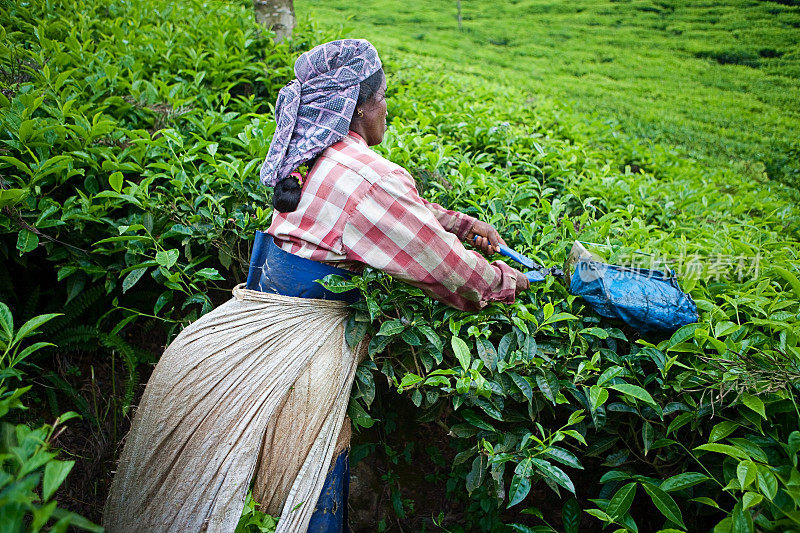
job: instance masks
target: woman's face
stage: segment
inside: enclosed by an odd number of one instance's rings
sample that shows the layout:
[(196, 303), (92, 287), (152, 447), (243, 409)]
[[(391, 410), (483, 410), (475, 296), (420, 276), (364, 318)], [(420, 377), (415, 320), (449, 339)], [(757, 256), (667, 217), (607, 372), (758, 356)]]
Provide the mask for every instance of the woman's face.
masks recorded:
[(370, 100), (364, 103), (361, 107), (363, 113), (363, 117), (357, 117), (360, 124), (360, 132), (369, 146), (379, 145), (382, 142), (387, 126), (386, 120), (387, 116), (387, 104), (385, 99), (386, 81), (384, 77), (379, 88)]

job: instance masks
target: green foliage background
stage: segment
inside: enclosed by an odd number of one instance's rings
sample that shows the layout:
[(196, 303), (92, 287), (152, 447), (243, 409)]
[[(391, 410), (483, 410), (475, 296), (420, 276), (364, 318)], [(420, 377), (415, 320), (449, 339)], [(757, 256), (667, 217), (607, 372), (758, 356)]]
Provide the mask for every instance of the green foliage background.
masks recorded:
[(496, 81), (524, 92), (534, 104), (544, 99), (564, 102), (564, 107), (594, 116), (600, 121), (619, 126), (626, 133), (682, 149), (713, 164), (763, 167), (771, 177), (800, 186), (800, 110), (796, 104), (800, 99), (800, 53), (796, 44), (800, 25), (800, 5), (792, 1), (582, 0), (563, 2), (556, 0), (462, 0), (463, 30), (457, 31), (455, 1), (409, 0), (401, 3), (365, 0), (356, 5), (345, 0), (310, 0), (297, 3), (297, 10), (332, 28), (343, 23), (376, 44), (385, 56), (409, 58), (431, 70), (443, 69), (457, 77)]
[[(561, 265), (574, 239), (596, 243), (611, 263), (640, 259), (677, 268), (701, 311), (701, 321), (665, 339), (647, 338), (603, 320), (551, 278), (509, 306), (490, 305), (479, 314), (461, 313), (425, 298), (418, 291), (372, 271), (351, 282), (365, 294), (348, 325), (348, 342), (370, 335), (370, 359), (359, 368), (349, 414), (365, 435), (353, 454), (385, 457), (394, 520), (416, 530), (437, 523), (449, 530), (586, 531), (610, 524), (621, 530), (791, 531), (800, 528), (798, 369), (800, 332), (799, 215), (795, 190), (778, 185), (762, 152), (789, 159), (796, 111), (785, 100), (764, 96), (787, 120), (770, 141), (743, 134), (737, 148), (721, 147), (712, 126), (688, 155), (672, 146), (692, 140), (698, 123), (676, 119), (669, 105), (653, 104), (657, 118), (639, 115), (642, 131), (601, 114), (580, 114), (600, 97), (586, 93), (574, 107), (531, 92), (513, 69), (491, 61), (507, 55), (484, 45), (463, 48), (472, 60), (448, 71), (414, 50), (418, 45), (451, 62), (464, 58), (444, 49), (475, 34), (459, 34), (442, 10), (430, 25), (442, 33), (432, 45), (408, 32), (401, 48), (386, 44), (390, 128), (380, 153), (413, 171), (426, 197), (495, 224), (512, 246), (548, 265)], [(31, 384), (29, 412), (2, 413), (15, 427), (40, 426), (69, 409), (83, 417), (75, 429), (104, 444), (102, 456), (76, 455), (76, 470), (98, 462), (105, 468), (85, 476), (96, 504), (80, 509), (96, 522), (129, 411), (162, 347), (184, 326), (228, 297), (230, 288), (243, 279), (252, 233), (270, 223), (269, 197), (256, 178), (273, 130), (271, 107), (299, 52), (343, 33), (305, 21), (292, 41), (277, 46), (253, 25), (250, 3), (197, 2), (58, 2), (2, 5), (0, 160), (2, 176), (0, 227), (0, 295), (18, 324), (33, 318), (31, 331), (58, 347), (40, 345), (25, 356), (0, 358), (1, 400), (19, 408), (19, 391)], [(385, 439), (400, 425), (444, 427), (452, 454), (427, 450), (441, 468), (430, 481), (461, 507), (460, 515), (415, 516), (414, 500), (397, 479), (428, 444), (411, 442), (398, 451)], [(14, 453), (3, 455), (0, 512), (27, 514), (44, 527), (60, 494), (68, 495), (79, 474), (48, 482), (47, 466)], [(692, 104), (721, 120), (747, 120), (749, 111), (712, 90), (719, 107), (703, 105), (696, 92), (686, 91)], [(34, 344), (14, 333), (12, 321), (1, 349), (18, 354)], [(651, 144), (630, 136), (650, 128), (669, 143)], [(694, 62), (675, 59), (671, 67), (658, 67), (667, 79)], [(744, 154), (748, 158), (729, 164), (697, 155)], [(373, 38), (400, 43), (402, 24)], [(624, 10), (630, 20), (653, 16), (653, 10)], [(595, 86), (610, 108), (626, 103)], [(518, 38), (525, 61), (536, 57), (509, 28), (509, 43)], [(2, 498), (13, 491), (26, 494), (25, 506)], [(54, 435), (39, 428), (41, 450), (46, 451)], [(246, 521), (261, 525), (253, 504), (248, 501)], [(647, 94), (651, 86), (632, 83), (631, 94)], [(91, 529), (72, 514), (51, 515)], [(26, 474), (40, 468), (45, 488)], [(794, 10), (775, 7), (790, 25)], [(779, 165), (787, 182), (796, 167)]]

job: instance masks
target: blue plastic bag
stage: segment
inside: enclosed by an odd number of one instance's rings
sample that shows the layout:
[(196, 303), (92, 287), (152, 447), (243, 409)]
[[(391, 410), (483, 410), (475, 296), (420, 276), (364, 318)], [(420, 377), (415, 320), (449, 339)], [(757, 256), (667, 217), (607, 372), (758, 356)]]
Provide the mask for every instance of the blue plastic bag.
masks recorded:
[(569, 290), (571, 294), (580, 296), (586, 300), (598, 314), (605, 317), (622, 320), (642, 334), (657, 333), (671, 333), (685, 325), (697, 322), (699, 318), (696, 305), (690, 296), (681, 290), (673, 274), (656, 270), (634, 269), (606, 264), (598, 261), (581, 259), (576, 262), (571, 277)]

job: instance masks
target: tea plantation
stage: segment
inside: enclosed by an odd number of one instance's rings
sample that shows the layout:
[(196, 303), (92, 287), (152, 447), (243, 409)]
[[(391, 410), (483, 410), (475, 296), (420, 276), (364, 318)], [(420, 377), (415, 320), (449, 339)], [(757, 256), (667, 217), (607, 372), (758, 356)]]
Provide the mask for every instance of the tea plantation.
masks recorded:
[[(549, 266), (562, 265), (574, 240), (588, 242), (611, 263), (673, 268), (700, 309), (700, 320), (665, 338), (642, 337), (624, 325), (602, 319), (552, 277), (508, 306), (492, 304), (479, 313), (461, 313), (426, 298), (417, 290), (371, 270), (350, 282), (329, 280), (331, 287), (356, 287), (364, 294), (347, 326), (348, 343), (370, 336), (369, 357), (359, 368), (348, 413), (357, 427), (351, 458), (362, 490), (350, 499), (355, 530), (537, 531), (800, 531), (800, 212), (796, 185), (798, 110), (796, 6), (752, 1), (734, 17), (726, 6), (697, 4), (688, 12), (667, 2), (493, 3), (496, 20), (480, 26), (474, 22), (491, 4), (464, 0), (464, 31), (458, 32), (450, 1), (428, 11), (408, 1), (397, 15), (367, 0), (349, 23), (340, 1), (296, 3), (302, 22), (293, 40), (276, 46), (253, 22), (251, 2), (140, 0), (136, 2), (54, 0), (0, 4), (0, 380), (1, 437), (0, 520), (8, 531), (79, 528), (96, 532), (122, 440), (154, 362), (180, 329), (231, 296), (230, 289), (244, 279), (253, 232), (269, 225), (271, 199), (256, 177), (274, 129), (272, 106), (300, 51), (347, 34), (340, 21), (376, 43), (388, 73), (389, 131), (378, 151), (415, 174), (423, 196), (495, 224), (511, 246)], [(602, 65), (636, 61), (615, 39), (627, 42), (640, 19), (666, 26), (647, 50), (651, 75), (598, 83)], [(593, 37), (539, 78), (517, 68), (522, 60), (543, 72), (549, 51), (537, 45), (536, 8), (552, 34), (581, 22)], [(727, 62), (720, 40), (733, 22), (741, 26), (737, 50), (753, 50), (756, 66)], [(249, 498), (238, 531), (266, 531), (275, 524)], [(650, 95), (685, 76), (682, 104)], [(687, 16), (722, 20), (719, 30), (688, 20)], [(613, 61), (585, 62), (585, 54), (615, 54)], [(666, 61), (665, 41), (686, 49)], [(513, 5), (530, 15), (516, 21)]]

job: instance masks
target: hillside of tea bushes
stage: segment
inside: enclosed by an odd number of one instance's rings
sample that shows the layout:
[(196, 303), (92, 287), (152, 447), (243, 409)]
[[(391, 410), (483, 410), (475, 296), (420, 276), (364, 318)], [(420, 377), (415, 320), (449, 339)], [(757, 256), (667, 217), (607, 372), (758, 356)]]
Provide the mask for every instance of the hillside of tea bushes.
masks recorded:
[(410, 58), (433, 69), (443, 69), (455, 75), (502, 81), (537, 99), (542, 97), (567, 102), (569, 107), (616, 125), (630, 134), (680, 148), (718, 163), (762, 164), (769, 175), (800, 188), (800, 87), (796, 81), (800, 75), (800, 3), (793, 1), (730, 0), (725, 2), (710, 0), (575, 0), (567, 3), (557, 0), (461, 0), (462, 28), (458, 30), (456, 2), (438, 2), (434, 9), (424, 0), (389, 3), (378, 0), (364, 0), (356, 5), (346, 0), (309, 0), (296, 4), (299, 14), (308, 14), (326, 28), (343, 24), (376, 44), (387, 55)]
[[(358, 530), (537, 531), (705, 531), (800, 531), (800, 365), (800, 215), (796, 190), (782, 186), (761, 166), (689, 157), (670, 143), (642, 143), (601, 115), (587, 115), (504, 79), (445, 72), (434, 64), (394, 51), (386, 54), (390, 128), (379, 152), (413, 172), (425, 197), (495, 224), (511, 246), (549, 266), (562, 264), (574, 239), (589, 242), (611, 262), (674, 268), (700, 309), (702, 319), (667, 338), (641, 337), (623, 325), (601, 319), (551, 278), (509, 306), (492, 304), (479, 313), (461, 313), (425, 298), (419, 291), (373, 271), (347, 283), (330, 279), (331, 287), (356, 285), (364, 294), (347, 326), (348, 343), (371, 335), (369, 359), (358, 370), (349, 413), (357, 428), (352, 453), (353, 467), (373, 477), (376, 506), (352, 509)], [(223, 301), (244, 277), (252, 234), (270, 223), (269, 192), (258, 184), (257, 173), (274, 129), (271, 107), (299, 52), (343, 34), (306, 20), (290, 43), (276, 45), (253, 25), (250, 2), (140, 0), (134, 3), (60, 0), (0, 6), (0, 252), (0, 414), (3, 426), (0, 514), (13, 530), (77, 527), (96, 531), (123, 435), (150, 371), (164, 347), (181, 328)], [(241, 531), (267, 523), (248, 502)]]

